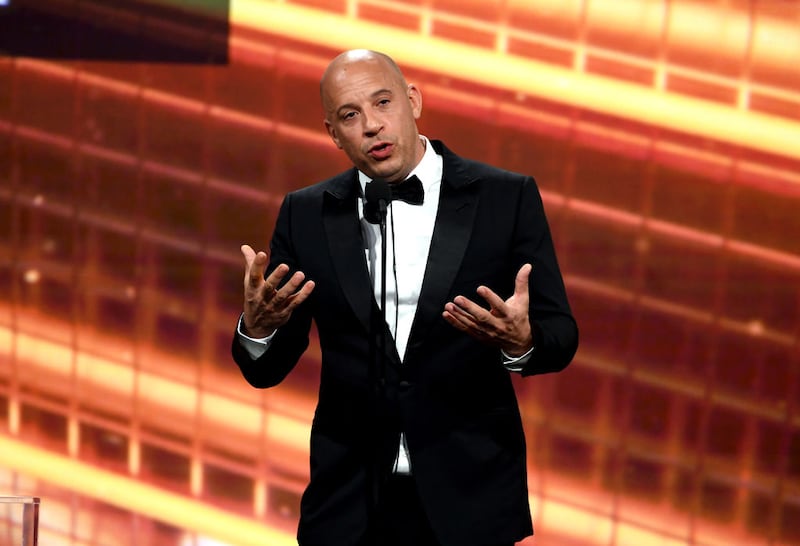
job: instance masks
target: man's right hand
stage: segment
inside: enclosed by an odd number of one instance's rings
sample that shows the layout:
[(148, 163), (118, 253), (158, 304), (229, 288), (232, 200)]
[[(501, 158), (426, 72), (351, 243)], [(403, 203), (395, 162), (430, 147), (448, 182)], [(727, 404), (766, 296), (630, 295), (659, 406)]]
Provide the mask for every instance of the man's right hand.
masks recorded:
[(282, 288), (276, 289), (290, 270), (286, 264), (280, 264), (265, 280), (264, 275), (268, 260), (265, 252), (261, 251), (257, 253), (248, 245), (242, 245), (241, 250), (245, 260), (244, 293), (244, 308), (243, 321), (247, 336), (255, 338), (264, 338), (273, 334), (276, 329), (287, 323), (294, 309), (308, 298), (315, 286), (314, 280), (305, 282), (305, 275), (300, 271), (295, 272)]

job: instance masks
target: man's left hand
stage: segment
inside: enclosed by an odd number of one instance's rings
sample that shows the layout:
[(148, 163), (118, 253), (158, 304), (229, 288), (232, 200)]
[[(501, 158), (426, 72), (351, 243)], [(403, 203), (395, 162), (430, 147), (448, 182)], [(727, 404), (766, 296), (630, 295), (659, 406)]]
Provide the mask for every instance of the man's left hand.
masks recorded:
[(486, 286), (479, 286), (476, 293), (490, 305), (488, 310), (465, 297), (460, 295), (444, 306), (443, 318), (454, 327), (478, 339), (499, 347), (509, 356), (514, 357), (523, 355), (533, 347), (532, 333), (528, 315), (529, 303), (529, 276), (533, 266), (525, 263), (516, 275), (514, 294), (505, 301)]

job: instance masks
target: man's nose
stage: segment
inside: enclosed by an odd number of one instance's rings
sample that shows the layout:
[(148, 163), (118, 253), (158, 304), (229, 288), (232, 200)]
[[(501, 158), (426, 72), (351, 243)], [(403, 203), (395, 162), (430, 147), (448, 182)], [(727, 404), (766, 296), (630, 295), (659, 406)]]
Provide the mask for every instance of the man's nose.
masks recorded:
[(374, 115), (370, 115), (365, 113), (363, 116), (363, 123), (364, 131), (365, 135), (369, 136), (373, 136), (379, 133), (382, 127), (382, 122), (378, 116)]

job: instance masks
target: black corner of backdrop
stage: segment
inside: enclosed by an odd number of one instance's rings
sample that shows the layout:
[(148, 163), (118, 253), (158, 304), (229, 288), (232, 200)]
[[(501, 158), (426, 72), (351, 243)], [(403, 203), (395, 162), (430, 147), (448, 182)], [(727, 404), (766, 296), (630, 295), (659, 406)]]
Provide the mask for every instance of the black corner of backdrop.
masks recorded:
[(59, 60), (71, 60), (207, 64), (228, 64), (229, 0), (90, 0), (0, 0), (0, 56), (23, 57)]

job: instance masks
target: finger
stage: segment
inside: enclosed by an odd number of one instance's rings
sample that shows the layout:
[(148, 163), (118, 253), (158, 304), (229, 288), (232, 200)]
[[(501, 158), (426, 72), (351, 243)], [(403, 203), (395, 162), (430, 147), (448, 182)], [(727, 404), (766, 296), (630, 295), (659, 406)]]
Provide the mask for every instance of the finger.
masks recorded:
[[(280, 286), (283, 279), (288, 273), (290, 269), (287, 264), (281, 263), (268, 275), (264, 281), (264, 284), (262, 288), (265, 297), (273, 297), (277, 292), (278, 286)], [(263, 268), (262, 270), (262, 276), (263, 274)]]
[(242, 245), (241, 250), (245, 263), (245, 276), (244, 280), (246, 288), (249, 283), (249, 279), (253, 264), (256, 254), (254, 250), (248, 245)]
[(285, 264), (281, 264), (267, 280), (267, 290), (271, 291), (276, 306), (281, 306), (298, 291), (305, 279), (305, 274), (300, 271), (295, 272), (283, 286), (279, 290), (275, 290), (273, 286), (278, 286), (289, 269)]
[(491, 313), (497, 316), (505, 316), (507, 313), (507, 306), (504, 300), (492, 290), (485, 286), (480, 286), (477, 290), (478, 295), (482, 297), (489, 305), (492, 310), (497, 312)]
[(245, 279), (246, 287), (253, 289), (257, 289), (264, 283), (264, 273), (267, 262), (267, 256), (265, 252), (260, 251), (256, 253), (249, 245), (242, 245), (241, 249), (245, 260)]
[(315, 286), (314, 281), (309, 280), (299, 290), (290, 296), (288, 305), (286, 310), (292, 311), (298, 306), (306, 300), (313, 291)]
[(524, 298), (524, 302), (527, 303), (529, 295), (529, 278), (532, 271), (532, 264), (524, 264), (517, 273), (515, 280), (515, 296), (518, 298)]
[(442, 316), (446, 322), (458, 329), (462, 331), (466, 331), (466, 326), (464, 325), (458, 320), (449, 312), (446, 309), (442, 314)]
[(465, 332), (469, 330), (473, 322), (461, 312), (457, 310), (455, 306), (451, 302), (445, 305), (445, 310), (442, 315), (446, 321), (457, 329)]
[(250, 246), (245, 244), (241, 246), (241, 250), (245, 263), (244, 280), (245, 292), (258, 289), (259, 285), (263, 280), (263, 276), (259, 281), (258, 274), (255, 270), (254, 264), (257, 254)]
[(241, 251), (244, 257), (246, 265), (249, 267), (252, 263), (254, 259), (256, 254), (254, 250), (248, 244), (243, 244), (241, 247)]
[(485, 331), (481, 329), (479, 325), (473, 321), (471, 317), (458, 310), (456, 306), (449, 302), (445, 307), (445, 311), (441, 314), (444, 320), (457, 329), (479, 340), (485, 341), (491, 338)]
[(449, 313), (451, 317), (467, 330), (485, 331), (486, 327), (484, 323), (486, 317), (475, 316), (478, 311), (472, 312), (464, 307), (469, 303), (475, 309), (482, 311), (484, 315), (489, 316), (487, 312), (466, 298), (458, 296), (455, 301), (446, 304), (445, 311)]
[[(483, 324), (491, 321), (494, 316), (482, 306), (463, 296), (458, 296), (452, 301), (456, 308), (456, 309), (475, 323)], [(497, 299), (503, 304), (502, 300)]]

